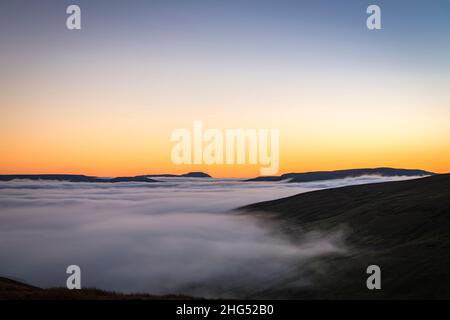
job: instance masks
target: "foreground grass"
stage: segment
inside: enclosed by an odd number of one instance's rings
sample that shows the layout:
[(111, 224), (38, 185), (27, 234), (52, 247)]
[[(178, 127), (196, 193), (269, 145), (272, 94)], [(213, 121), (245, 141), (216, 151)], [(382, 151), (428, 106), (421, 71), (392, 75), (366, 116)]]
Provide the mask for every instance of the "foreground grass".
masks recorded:
[(0, 300), (180, 300), (193, 299), (192, 297), (181, 295), (166, 295), (162, 296), (146, 294), (123, 294), (115, 292), (110, 292), (92, 288), (77, 290), (70, 290), (63, 288), (54, 288), (44, 289), (26, 284), (6, 278), (0, 277)]

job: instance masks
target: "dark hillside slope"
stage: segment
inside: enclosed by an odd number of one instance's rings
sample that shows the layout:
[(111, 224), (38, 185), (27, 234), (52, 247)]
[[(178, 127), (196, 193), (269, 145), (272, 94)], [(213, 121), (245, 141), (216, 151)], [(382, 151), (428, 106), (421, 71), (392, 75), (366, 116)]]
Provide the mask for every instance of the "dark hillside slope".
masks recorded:
[(113, 292), (109, 292), (91, 288), (79, 290), (69, 290), (65, 288), (54, 288), (44, 289), (26, 284), (18, 281), (2, 277), (0, 277), (0, 301), (3, 300), (156, 300), (183, 300), (194, 299), (191, 297), (180, 295), (169, 295), (161, 296), (146, 294), (124, 294)]
[[(348, 256), (321, 261), (323, 266), (330, 271), (325, 275), (316, 275), (317, 286), (301, 292), (287, 292), (282, 289), (277, 294), (294, 297), (331, 298), (450, 298), (450, 173), (406, 181), (361, 185), (316, 191), (277, 200), (258, 203), (241, 208), (244, 211), (260, 214), (275, 225), (279, 225), (283, 232), (294, 236), (302, 230), (345, 230), (347, 243), (350, 248)], [(371, 264), (378, 264), (382, 270), (382, 290), (375, 292), (366, 289), (366, 267)]]

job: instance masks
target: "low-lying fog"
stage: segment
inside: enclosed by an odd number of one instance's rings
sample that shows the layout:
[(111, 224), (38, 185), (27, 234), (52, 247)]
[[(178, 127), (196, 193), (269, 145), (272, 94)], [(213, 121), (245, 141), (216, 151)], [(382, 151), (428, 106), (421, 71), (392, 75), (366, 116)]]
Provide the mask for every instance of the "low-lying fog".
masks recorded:
[(302, 264), (327, 254), (345, 254), (346, 248), (340, 233), (328, 234), (317, 232), (304, 235), (302, 240), (294, 243), (263, 226), (251, 217), (233, 214), (229, 210), (254, 202), (278, 198), (312, 190), (354, 184), (406, 179), (406, 177), (385, 177), (368, 176), (364, 177), (309, 183), (261, 182), (242, 182), (235, 180), (172, 178), (160, 183), (79, 183), (19, 180), (0, 183), (0, 275), (21, 280), (42, 287), (65, 286), (67, 265), (80, 265), (82, 272), (82, 286), (127, 292), (145, 292), (157, 294), (180, 293), (211, 297), (233, 297), (257, 292), (279, 282), (293, 286), (310, 285), (310, 279), (300, 271)]

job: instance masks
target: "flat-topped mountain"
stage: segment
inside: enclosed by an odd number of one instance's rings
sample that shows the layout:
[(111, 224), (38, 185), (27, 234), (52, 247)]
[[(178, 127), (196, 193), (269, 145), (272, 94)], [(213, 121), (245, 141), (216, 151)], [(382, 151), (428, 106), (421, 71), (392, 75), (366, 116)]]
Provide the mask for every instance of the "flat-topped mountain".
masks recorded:
[(202, 178), (211, 178), (211, 176), (206, 173), (202, 172), (190, 172), (188, 173), (179, 175), (173, 174), (154, 174), (142, 175), (145, 177), (183, 177)]
[[(257, 297), (326, 298), (368, 298), (407, 299), (411, 298), (450, 299), (450, 282), (448, 265), (450, 265), (450, 174), (439, 174), (433, 176), (410, 180), (351, 186), (308, 192), (281, 199), (253, 204), (239, 209), (249, 214), (260, 216), (268, 225), (278, 228), (284, 234), (296, 238), (306, 231), (330, 232), (339, 229), (344, 235), (344, 242), (348, 248), (348, 253), (341, 256), (323, 258), (310, 268), (314, 282), (313, 286), (295, 291), (289, 288), (271, 288)], [(382, 277), (382, 290), (368, 290), (366, 286), (366, 267), (374, 264), (380, 266)], [(301, 270), (309, 270), (305, 264)]]
[(289, 182), (311, 182), (315, 181), (339, 179), (369, 175), (374, 175), (390, 177), (391, 176), (421, 176), (432, 175), (435, 173), (422, 170), (414, 169), (402, 169), (379, 167), (381, 168), (346, 169), (348, 170), (319, 171), (300, 173), (289, 173), (278, 176), (266, 176), (258, 177), (246, 180), (244, 181), (276, 181), (289, 180)]

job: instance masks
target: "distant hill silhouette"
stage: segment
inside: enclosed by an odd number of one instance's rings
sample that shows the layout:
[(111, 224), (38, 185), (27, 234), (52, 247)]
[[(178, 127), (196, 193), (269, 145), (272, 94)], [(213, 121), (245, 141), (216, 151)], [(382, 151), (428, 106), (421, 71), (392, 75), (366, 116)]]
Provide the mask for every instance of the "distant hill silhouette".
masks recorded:
[(244, 181), (276, 181), (289, 180), (289, 182), (311, 182), (315, 181), (339, 179), (351, 177), (356, 177), (366, 175), (376, 175), (389, 177), (390, 176), (421, 176), (432, 175), (435, 173), (422, 170), (412, 169), (404, 169), (386, 168), (382, 167), (380, 168), (374, 168), (352, 169), (345, 170), (323, 171), (319, 171), (300, 173), (290, 173), (279, 176), (265, 176), (249, 179)]
[(183, 177), (188, 177), (205, 178), (211, 178), (211, 176), (203, 172), (191, 172), (186, 174), (180, 175)]
[(106, 183), (129, 182), (157, 182), (159, 181), (140, 176), (132, 177), (126, 177), (106, 178), (90, 176), (81, 175), (59, 174), (33, 174), (29, 175), (25, 174), (26, 175), (0, 175), (0, 181), (11, 181), (17, 179), (40, 180), (47, 180), (60, 181), (73, 182)]
[(32, 174), (0, 175), (0, 181), (11, 181), (17, 179), (40, 180), (48, 180), (59, 181), (76, 182), (107, 183), (130, 182), (160, 182), (150, 178), (157, 177), (182, 177), (205, 178), (211, 178), (211, 176), (205, 173), (201, 172), (190, 172), (185, 174), (180, 175), (170, 174), (155, 174), (143, 175), (127, 177), (116, 177), (112, 178), (91, 176), (82, 175), (62, 174)]
[(120, 182), (157, 182), (159, 181), (155, 180), (145, 177), (137, 176), (133, 177), (118, 177), (109, 179), (108, 183), (109, 182), (113, 183)]
[[(450, 174), (440, 174), (411, 180), (351, 186), (308, 192), (281, 199), (253, 204), (239, 209), (250, 214), (258, 216), (269, 225), (278, 229), (284, 234), (295, 238), (307, 231), (326, 231), (339, 230), (344, 231), (349, 253), (343, 256), (325, 257), (310, 268), (302, 265), (302, 271), (311, 270), (314, 285), (303, 289), (294, 290), (288, 287), (267, 288), (266, 292), (255, 297), (325, 298), (366, 299), (380, 298), (395, 299), (423, 298), (430, 299), (450, 299)], [(373, 264), (380, 265), (382, 272), (382, 289), (371, 291), (366, 288), (366, 268)], [(315, 272), (317, 267), (322, 272)]]
[(145, 177), (185, 177), (204, 178), (211, 178), (211, 176), (203, 172), (190, 172), (188, 173), (179, 175), (171, 174), (154, 174), (142, 175)]

